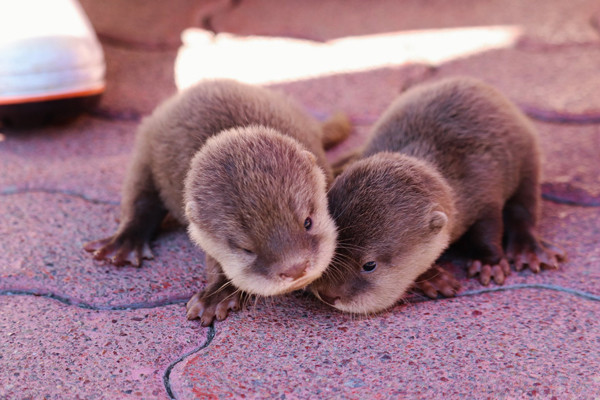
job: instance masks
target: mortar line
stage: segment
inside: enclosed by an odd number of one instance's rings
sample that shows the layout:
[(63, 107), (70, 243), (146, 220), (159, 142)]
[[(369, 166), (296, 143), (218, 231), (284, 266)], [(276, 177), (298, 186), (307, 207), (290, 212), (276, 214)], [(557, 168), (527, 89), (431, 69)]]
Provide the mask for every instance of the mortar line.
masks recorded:
[(74, 306), (83, 309), (98, 311), (121, 311), (157, 308), (177, 304), (185, 304), (192, 295), (180, 296), (158, 300), (151, 302), (143, 302), (112, 306), (106, 305), (96, 305), (73, 299), (51, 292), (42, 292), (33, 290), (11, 289), (0, 289), (0, 296), (26, 296), (43, 297), (51, 299), (70, 306)]
[[(68, 305), (72, 305), (81, 308), (102, 311), (108, 310), (113, 311), (156, 308), (169, 305), (183, 303), (187, 300), (172, 300), (161, 303), (155, 303), (151, 305), (135, 303), (123, 306), (95, 306), (82, 302), (76, 302), (68, 298), (51, 293), (37, 293), (33, 291), (17, 290), (0, 290), (0, 295), (27, 295), (50, 298)], [(540, 289), (551, 290), (577, 296), (589, 300), (600, 302), (600, 295), (596, 295), (583, 291), (550, 284), (514, 284), (516, 285), (494, 287), (467, 291), (457, 294), (456, 298), (471, 296), (476, 296), (481, 294), (523, 289)], [(171, 400), (176, 400), (171, 387), (170, 379), (170, 375), (174, 367), (188, 357), (208, 347), (212, 342), (216, 334), (215, 326), (210, 324), (207, 336), (206, 341), (200, 346), (182, 355), (168, 365), (163, 375), (163, 384), (168, 395)], [(428, 301), (435, 301), (435, 299), (429, 299), (427, 300), (410, 300), (409, 303), (416, 303)]]
[(518, 284), (473, 290), (467, 291), (457, 294), (457, 297), (462, 297), (473, 296), (481, 294), (511, 290), (526, 289), (540, 289), (551, 290), (570, 294), (589, 300), (600, 302), (600, 295), (597, 295), (583, 291), (550, 284), (537, 284)]
[(212, 323), (208, 328), (207, 336), (206, 340), (202, 345), (197, 348), (190, 351), (182, 355), (177, 359), (169, 364), (163, 375), (163, 383), (168, 396), (172, 400), (177, 400), (172, 390), (170, 380), (170, 375), (174, 367), (188, 357), (208, 347), (212, 342), (216, 334), (216, 331)]
[[(66, 190), (45, 188), (28, 188), (8, 187), (6, 188), (0, 189), (0, 195), (14, 195), (30, 193), (36, 193), (55, 194), (73, 197), (95, 204), (100, 204), (117, 206), (121, 202), (107, 200), (95, 199), (74, 191), (66, 189)], [(600, 207), (600, 200), (588, 202), (580, 202), (564, 197), (555, 194), (542, 192), (541, 196), (543, 200), (564, 205), (582, 207)]]
[[(51, 293), (42, 293), (33, 291), (21, 290), (0, 290), (0, 296), (26, 296), (43, 297), (51, 299), (70, 306), (74, 306), (83, 309), (98, 311), (121, 311), (143, 309), (151, 309), (176, 304), (185, 304), (191, 296), (188, 295), (181, 299), (173, 299), (165, 301), (159, 301), (147, 304), (137, 303), (133, 303), (128, 305), (116, 306), (99, 306), (93, 305), (83, 302), (75, 301), (66, 297)], [(215, 336), (216, 332), (214, 325), (210, 325), (208, 330), (205, 342), (200, 346), (182, 355), (174, 361), (169, 364), (163, 375), (163, 383), (166, 391), (170, 399), (175, 399), (170, 383), (170, 375), (172, 370), (175, 366), (186, 358), (209, 346)]]
[[(75, 300), (50, 292), (38, 292), (34, 290), (8, 289), (0, 289), (0, 296), (15, 296), (19, 295), (50, 298), (64, 304), (90, 310), (101, 311), (121, 311), (143, 309), (150, 309), (162, 307), (175, 304), (182, 304), (187, 302), (191, 295), (177, 297), (146, 303), (134, 303), (114, 306), (100, 305), (95, 305)], [(473, 296), (481, 294), (513, 290), (526, 289), (540, 289), (551, 290), (566, 293), (590, 300), (595, 301), (600, 301), (600, 296), (580, 290), (567, 288), (561, 286), (549, 284), (533, 284), (518, 284), (471, 290), (458, 293), (454, 298)], [(423, 297), (423, 299), (418, 298), (406, 300), (410, 303), (417, 303), (429, 301), (435, 301), (441, 299), (432, 299)]]
[(600, 200), (594, 200), (587, 202), (580, 202), (564, 197), (555, 194), (549, 193), (543, 193), (542, 191), (541, 199), (552, 202), (556, 204), (560, 204), (572, 206), (587, 207), (591, 208), (596, 207), (600, 207)]
[(95, 199), (87, 196), (87, 195), (70, 190), (66, 189), (59, 189), (27, 187), (7, 187), (0, 189), (0, 195), (15, 195), (31, 193), (36, 193), (55, 194), (73, 197), (95, 204), (116, 205), (120, 205), (120, 202), (107, 200)]
[(524, 289), (538, 289), (551, 290), (569, 294), (589, 300), (596, 301), (600, 301), (600, 295), (598, 295), (575, 289), (571, 289), (560, 286), (549, 284), (537, 284), (518, 284), (470, 290), (457, 293), (454, 297), (439, 297), (435, 299), (432, 299), (418, 292), (413, 292), (414, 297), (406, 299), (405, 303), (410, 304), (415, 304), (432, 301), (447, 300), (462, 297), (469, 297), (482, 294)]

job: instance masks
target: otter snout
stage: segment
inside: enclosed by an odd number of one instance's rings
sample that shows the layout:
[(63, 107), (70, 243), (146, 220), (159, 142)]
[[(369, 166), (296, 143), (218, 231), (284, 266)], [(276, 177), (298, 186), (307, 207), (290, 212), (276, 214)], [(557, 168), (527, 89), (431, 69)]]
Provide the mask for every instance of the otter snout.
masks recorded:
[(341, 299), (341, 295), (338, 293), (332, 288), (324, 289), (319, 289), (317, 293), (319, 298), (326, 303), (333, 306), (338, 301)]
[(309, 261), (303, 261), (305, 262), (296, 263), (290, 266), (283, 266), (279, 268), (277, 272), (279, 277), (285, 280), (297, 280), (305, 275), (309, 267)]

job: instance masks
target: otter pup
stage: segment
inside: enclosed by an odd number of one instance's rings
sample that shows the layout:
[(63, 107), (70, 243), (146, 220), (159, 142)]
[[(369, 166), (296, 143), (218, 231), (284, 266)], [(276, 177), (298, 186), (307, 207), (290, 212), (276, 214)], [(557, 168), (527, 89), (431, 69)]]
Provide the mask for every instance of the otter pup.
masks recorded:
[(540, 189), (540, 157), (536, 132), (525, 116), (495, 89), (477, 80), (466, 78), (451, 78), (410, 89), (396, 100), (375, 124), (370, 137), (361, 154), (363, 158), (353, 163), (337, 178), (329, 192), (329, 209), (338, 227), (338, 243), (334, 259), (325, 274), (311, 285), (312, 292), (325, 302), (343, 311), (365, 313), (380, 311), (395, 304), (420, 275), (426, 273), (448, 245), (458, 241), (470, 250), (469, 276), (479, 274), (480, 282), (487, 286), (492, 278), (501, 285), (510, 271), (509, 261), (520, 271), (526, 265), (535, 273), (542, 267), (556, 268), (564, 256), (561, 250), (539, 238), (536, 229), (539, 213)]
[[(216, 80), (203, 82), (167, 100), (142, 122), (137, 134), (133, 157), (123, 187), (120, 224), (115, 234), (107, 238), (90, 242), (83, 247), (99, 260), (107, 260), (116, 265), (128, 263), (139, 266), (143, 259), (153, 258), (149, 245), (167, 212), (187, 226), (191, 237), (206, 253), (208, 286), (188, 302), (188, 319), (200, 317), (203, 325), (209, 325), (215, 317), (220, 320), (239, 307), (240, 291), (267, 296), (288, 292), (304, 286), (321, 275), (333, 255), (336, 235), (335, 226), (327, 210), (326, 190), (331, 180), (331, 171), (326, 161), (322, 143), (332, 141), (323, 136), (321, 126), (289, 99), (269, 90), (228, 80)], [(326, 128), (332, 133), (336, 124), (346, 130), (339, 117)]]

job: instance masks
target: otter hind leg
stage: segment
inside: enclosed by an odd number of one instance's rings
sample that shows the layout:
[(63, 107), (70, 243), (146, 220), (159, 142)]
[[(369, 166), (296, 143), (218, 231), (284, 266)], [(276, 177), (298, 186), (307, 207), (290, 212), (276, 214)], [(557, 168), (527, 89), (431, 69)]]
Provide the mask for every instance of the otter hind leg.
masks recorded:
[(560, 262), (565, 260), (566, 254), (561, 248), (539, 237), (536, 227), (537, 223), (539, 195), (536, 183), (525, 181), (520, 184), (515, 194), (507, 202), (503, 210), (503, 217), (505, 228), (504, 238), (507, 257), (518, 272), (526, 267), (535, 273), (540, 272), (541, 268), (552, 269), (557, 269)]
[(422, 292), (430, 298), (434, 299), (438, 298), (438, 293), (445, 297), (453, 297), (460, 289), (460, 284), (454, 275), (454, 274), (437, 265), (434, 265), (429, 269), (418, 277), (413, 284), (414, 288)]
[(503, 284), (506, 278), (510, 273), (510, 266), (502, 248), (502, 242), (503, 224), (501, 208), (495, 205), (490, 205), (482, 215), (470, 228), (461, 241), (463, 241), (463, 246), (467, 246), (471, 255), (471, 259), (468, 264), (468, 276), (473, 277), (479, 274), (479, 282), (486, 286), (493, 280), (497, 284)]

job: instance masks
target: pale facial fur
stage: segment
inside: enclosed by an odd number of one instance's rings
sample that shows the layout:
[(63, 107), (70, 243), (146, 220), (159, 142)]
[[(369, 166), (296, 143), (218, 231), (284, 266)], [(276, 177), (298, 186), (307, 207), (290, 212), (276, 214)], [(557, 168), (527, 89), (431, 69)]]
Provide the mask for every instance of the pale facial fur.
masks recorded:
[[(360, 314), (366, 314), (379, 312), (391, 307), (404, 297), (407, 291), (421, 272), (427, 270), (434, 262), (442, 251), (448, 246), (449, 236), (447, 229), (434, 236), (430, 243), (424, 243), (419, 247), (413, 249), (413, 253), (400, 256), (389, 265), (379, 262), (376, 270), (367, 274), (363, 273), (361, 278), (369, 281), (370, 286), (368, 291), (356, 294), (352, 297), (346, 297), (336, 300), (332, 306), (341, 311)], [(361, 265), (370, 260), (378, 260), (378, 256), (365, 258)]]
[[(452, 191), (435, 170), (428, 164), (411, 157), (389, 153), (381, 153), (354, 163), (337, 179), (329, 193), (330, 211), (339, 229), (338, 244), (333, 260), (325, 274), (311, 286), (312, 292), (324, 301), (342, 311), (357, 313), (374, 313), (390, 307), (401, 299), (417, 277), (429, 269), (449, 243), (455, 212), (452, 200)], [(376, 268), (369, 272), (362, 267), (369, 262), (376, 262)]]

